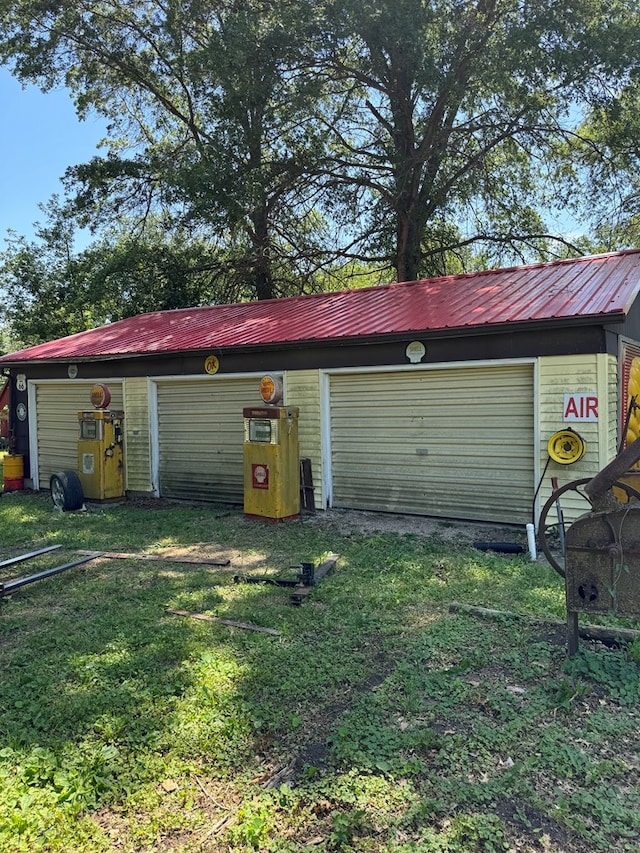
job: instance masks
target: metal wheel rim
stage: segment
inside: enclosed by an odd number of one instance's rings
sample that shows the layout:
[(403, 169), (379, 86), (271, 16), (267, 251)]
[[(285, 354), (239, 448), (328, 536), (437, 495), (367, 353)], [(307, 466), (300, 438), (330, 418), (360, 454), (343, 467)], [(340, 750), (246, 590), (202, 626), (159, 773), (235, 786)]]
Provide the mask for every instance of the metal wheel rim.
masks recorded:
[[(556, 558), (549, 544), (546, 531), (548, 526), (545, 522), (549, 513), (555, 506), (562, 495), (574, 491), (581, 495), (591, 508), (593, 504), (587, 495), (580, 491), (580, 487), (590, 483), (592, 478), (583, 478), (567, 483), (550, 496), (544, 505), (539, 517), (538, 528), (538, 542), (545, 556), (550, 564), (561, 577), (565, 578), (565, 568)], [(614, 480), (609, 489), (618, 488), (626, 492), (628, 496), (640, 500), (640, 492), (631, 485)], [(563, 554), (562, 560), (566, 559)]]
[(58, 478), (53, 478), (51, 485), (51, 493), (53, 502), (55, 506), (61, 509), (64, 509), (65, 501), (65, 496), (63, 487)]

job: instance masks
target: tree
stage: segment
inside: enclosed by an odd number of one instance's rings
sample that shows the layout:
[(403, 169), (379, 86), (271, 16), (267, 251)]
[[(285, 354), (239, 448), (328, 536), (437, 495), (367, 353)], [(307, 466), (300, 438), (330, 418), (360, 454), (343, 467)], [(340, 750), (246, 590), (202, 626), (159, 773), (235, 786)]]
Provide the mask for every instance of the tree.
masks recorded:
[[(616, 92), (604, 103), (595, 105), (586, 115), (578, 134), (558, 150), (558, 172), (565, 188), (565, 197), (575, 212), (591, 224), (592, 238), (589, 244), (590, 251), (610, 251), (640, 246), (640, 91), (637, 86), (638, 70), (623, 88)], [(580, 182), (585, 190), (579, 194), (570, 190)]]
[(636, 64), (640, 42), (637, 2), (628, 0), (611, 3), (600, 0), (540, 0), (536, 3), (512, 0), (327, 0), (325, 16), (332, 23), (324, 43), (323, 60), (328, 73), (350, 85), (351, 107), (331, 129), (338, 154), (335, 180), (346, 183), (370, 214), (362, 242), (364, 253), (392, 251), (399, 280), (418, 277), (430, 253), (443, 250), (439, 223), (458, 224), (466, 233), (458, 243), (514, 248), (520, 251), (547, 249), (549, 241), (539, 211), (553, 191), (548, 179), (551, 174), (550, 151), (576, 132), (577, 105), (608, 102)]
[(22, 81), (34, 81), (45, 89), (63, 80), (74, 94), (80, 115), (95, 109), (110, 120), (109, 155), (80, 166), (68, 174), (68, 186), (78, 188), (76, 212), (80, 222), (94, 228), (122, 214), (136, 215), (142, 226), (150, 212), (162, 211), (166, 221), (218, 242), (226, 254), (232, 279), (241, 269), (245, 284), (236, 297), (270, 298), (288, 291), (301, 275), (308, 284), (321, 248), (310, 224), (316, 191), (308, 169), (321, 147), (305, 119), (319, 95), (316, 77), (298, 73), (303, 55), (306, 4), (284, 0), (244, 0), (243, 4), (214, 0), (106, 0), (100, 3), (66, 0), (43, 5), (39, 0), (3, 0), (1, 54)]
[(67, 179), (80, 223), (96, 229), (119, 218), (136, 216), (140, 227), (160, 217), (169, 233), (203, 238), (212, 251), (219, 286), (233, 299), (265, 298), (318, 288), (337, 258), (409, 279), (467, 265), (580, 251), (580, 247), (545, 228), (543, 210), (557, 202), (555, 155), (575, 137), (587, 107), (606, 108), (624, 87), (635, 92), (632, 73), (640, 53), (640, 15), (636, 0), (391, 0), (73, 0), (0, 0), (0, 60), (11, 63), (18, 78), (47, 87), (63, 80), (73, 91), (80, 114), (96, 109), (111, 121), (107, 155), (71, 170)]
[(27, 241), (24, 237), (10, 236), (7, 249), (0, 257), (0, 287), (4, 293), (3, 314), (8, 333), (15, 339), (15, 349), (71, 334), (140, 313), (210, 304), (225, 294), (219, 279), (226, 279), (225, 258), (219, 259), (216, 249), (203, 240), (179, 233), (167, 236), (159, 223), (149, 223), (143, 235), (131, 234), (121, 225), (80, 251), (76, 250), (72, 223), (65, 219), (64, 210), (54, 201), (46, 208), (47, 224), (39, 228), (35, 240)]

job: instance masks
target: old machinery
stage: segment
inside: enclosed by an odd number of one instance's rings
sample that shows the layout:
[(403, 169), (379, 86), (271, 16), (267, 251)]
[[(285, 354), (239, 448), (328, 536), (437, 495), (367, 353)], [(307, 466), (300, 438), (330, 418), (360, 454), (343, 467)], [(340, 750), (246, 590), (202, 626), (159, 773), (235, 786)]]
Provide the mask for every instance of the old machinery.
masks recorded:
[[(637, 439), (593, 478), (580, 479), (566, 484), (555, 492), (546, 503), (541, 513), (538, 530), (539, 542), (549, 562), (565, 579), (569, 654), (576, 653), (578, 641), (578, 613), (614, 613), (624, 616), (640, 617), (640, 492), (625, 480), (625, 475), (640, 458), (640, 439)], [(579, 495), (588, 509), (564, 530), (564, 555), (556, 556), (551, 547), (550, 538), (553, 527), (547, 524), (547, 518), (561, 497), (570, 495), (574, 498)]]
[(121, 498), (124, 494), (123, 427), (124, 412), (119, 410), (96, 410), (78, 412), (80, 435), (78, 443), (78, 472), (85, 498), (100, 501)]

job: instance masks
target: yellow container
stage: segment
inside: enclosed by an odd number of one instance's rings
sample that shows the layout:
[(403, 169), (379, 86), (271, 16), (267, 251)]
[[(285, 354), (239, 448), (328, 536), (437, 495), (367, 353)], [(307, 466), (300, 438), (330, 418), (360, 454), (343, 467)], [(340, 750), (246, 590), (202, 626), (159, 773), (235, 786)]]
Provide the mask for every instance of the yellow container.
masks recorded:
[(3, 482), (5, 491), (24, 490), (24, 456), (9, 454), (4, 457), (3, 464)]

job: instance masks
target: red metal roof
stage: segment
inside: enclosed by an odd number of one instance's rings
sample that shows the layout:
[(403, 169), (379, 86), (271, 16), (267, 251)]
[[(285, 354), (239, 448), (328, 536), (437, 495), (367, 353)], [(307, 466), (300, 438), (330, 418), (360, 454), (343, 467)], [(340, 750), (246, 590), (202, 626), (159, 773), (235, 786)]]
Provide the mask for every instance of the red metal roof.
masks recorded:
[(628, 311), (640, 288), (640, 249), (569, 260), (342, 291), (264, 301), (155, 312), (140, 315), (0, 357), (0, 362), (104, 358), (238, 347), (364, 338), (377, 335), (418, 334), (446, 330), (479, 329), (496, 324), (599, 318), (616, 315), (621, 319)]

